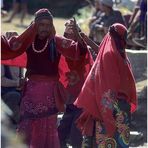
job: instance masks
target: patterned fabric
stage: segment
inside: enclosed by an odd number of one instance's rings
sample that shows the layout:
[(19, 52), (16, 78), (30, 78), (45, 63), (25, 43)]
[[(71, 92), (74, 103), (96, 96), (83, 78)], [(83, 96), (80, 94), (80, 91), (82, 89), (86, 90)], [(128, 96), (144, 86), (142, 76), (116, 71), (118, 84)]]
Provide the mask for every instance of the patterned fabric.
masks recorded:
[(48, 117), (50, 115), (57, 113), (58, 111), (56, 108), (55, 100), (53, 92), (54, 92), (54, 88), (56, 84), (55, 85), (55, 81), (47, 82), (49, 81), (39, 81), (29, 80), (27, 83), (24, 94), (25, 94), (22, 99), (20, 110), (20, 112), (21, 120), (28, 119), (44, 117)]
[[(1, 36), (2, 41), (1, 44), (1, 49), (3, 49), (3, 52), (1, 52), (1, 59), (3, 60), (12, 59), (23, 54), (26, 50), (31, 44), (33, 42), (36, 35), (36, 29), (34, 23), (32, 23), (20, 36), (16, 37), (11, 37), (11, 40), (8, 41), (6, 38), (7, 37)], [(22, 62), (17, 62), (20, 63), (24, 66), (26, 63), (26, 56), (24, 57), (25, 56), (21, 57), (18, 61), (20, 60)], [(7, 64), (10, 65), (12, 64)], [(3, 62), (5, 62), (4, 60)]]
[(116, 130), (113, 136), (114, 137), (111, 137), (107, 136), (106, 131), (106, 129), (102, 121), (94, 121), (93, 136), (85, 136), (83, 142), (82, 148), (127, 148), (129, 147), (130, 129), (129, 130), (130, 122), (130, 106), (123, 98), (122, 100), (116, 101), (113, 106), (113, 115), (115, 119), (116, 123)]
[(108, 137), (106, 134), (106, 130), (103, 124), (103, 122), (99, 121), (96, 122), (96, 130), (95, 134), (96, 138), (96, 143), (97, 147), (102, 148), (128, 148), (129, 146), (130, 128), (129, 130), (130, 122), (130, 105), (124, 100), (118, 100), (120, 101), (116, 101), (113, 105), (113, 115), (115, 119), (116, 125), (116, 130), (113, 137)]
[(19, 134), (20, 134), (25, 137), (25, 142), (32, 148), (48, 148), (50, 147), (55, 148), (59, 148), (59, 143), (56, 124), (57, 122), (57, 117), (56, 113), (58, 112), (56, 105), (54, 96), (53, 92), (56, 85), (56, 81), (48, 81), (44, 80), (40, 81), (29, 80), (24, 91), (24, 95), (22, 99), (20, 110), (21, 121), (19, 125), (18, 130)]

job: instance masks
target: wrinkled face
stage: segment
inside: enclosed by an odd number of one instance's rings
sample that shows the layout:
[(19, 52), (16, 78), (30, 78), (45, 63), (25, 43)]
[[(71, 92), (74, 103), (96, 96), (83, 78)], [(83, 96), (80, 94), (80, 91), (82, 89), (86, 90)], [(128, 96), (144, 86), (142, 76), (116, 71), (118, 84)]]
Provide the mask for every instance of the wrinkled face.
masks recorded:
[(53, 34), (55, 30), (54, 29), (53, 20), (51, 19), (42, 19), (36, 22), (37, 24), (37, 33), (40, 39), (44, 39), (48, 37), (52, 34)]

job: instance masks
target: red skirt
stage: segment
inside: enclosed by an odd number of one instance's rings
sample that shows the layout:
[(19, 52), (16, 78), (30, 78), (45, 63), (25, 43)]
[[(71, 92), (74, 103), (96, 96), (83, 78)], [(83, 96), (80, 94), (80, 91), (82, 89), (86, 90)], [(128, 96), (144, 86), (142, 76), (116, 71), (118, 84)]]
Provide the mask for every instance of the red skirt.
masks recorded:
[(60, 148), (59, 140), (58, 136), (57, 127), (57, 117), (56, 115), (52, 115), (54, 116), (43, 118), (31, 120), (25, 120), (21, 122), (20, 122), (18, 130), (19, 137), (20, 135), (24, 140), (25, 144), (27, 144), (28, 148)]
[(53, 80), (48, 81), (46, 80), (29, 80), (27, 83), (22, 100), (20, 110), (20, 114), (21, 120), (18, 129), (18, 134), (22, 136), (23, 137), (25, 142), (29, 148), (59, 148), (60, 146), (58, 137), (57, 126), (57, 114), (58, 110), (57, 110), (53, 91), (56, 86), (57, 81)]

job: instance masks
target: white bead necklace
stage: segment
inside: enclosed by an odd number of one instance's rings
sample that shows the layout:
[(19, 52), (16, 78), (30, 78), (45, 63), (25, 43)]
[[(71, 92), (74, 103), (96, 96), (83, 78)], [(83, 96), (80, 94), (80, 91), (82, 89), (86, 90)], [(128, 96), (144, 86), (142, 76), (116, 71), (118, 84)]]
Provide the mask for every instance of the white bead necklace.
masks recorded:
[(41, 53), (44, 52), (48, 45), (49, 41), (48, 38), (45, 45), (41, 50), (37, 50), (36, 51), (34, 42), (32, 42), (32, 47), (33, 51), (37, 53)]

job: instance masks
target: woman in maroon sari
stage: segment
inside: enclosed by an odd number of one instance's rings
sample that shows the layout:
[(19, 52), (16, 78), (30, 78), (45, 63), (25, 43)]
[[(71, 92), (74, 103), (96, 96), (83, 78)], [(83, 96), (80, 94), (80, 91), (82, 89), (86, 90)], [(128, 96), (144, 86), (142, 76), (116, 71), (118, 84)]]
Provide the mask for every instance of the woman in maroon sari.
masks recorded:
[[(12, 62), (14, 66), (15, 65), (25, 66), (25, 58), (27, 58), (26, 69), (27, 67), (26, 77), (27, 81), (24, 90), (21, 104), (20, 109), (20, 123), (18, 129), (18, 133), (25, 137), (25, 141), (30, 148), (60, 148), (57, 130), (57, 113), (60, 111), (64, 111), (64, 105), (67, 98), (67, 93), (64, 88), (68, 82), (64, 79), (66, 78), (65, 74), (70, 71), (64, 60), (64, 57), (69, 58), (72, 60), (76, 60), (87, 51), (87, 46), (77, 31), (74, 23), (73, 27), (72, 27), (77, 37), (77, 42), (55, 35), (55, 29), (53, 25), (53, 19), (51, 13), (46, 9), (42, 9), (35, 13), (35, 21), (23, 34), (16, 38), (13, 38), (8, 42), (3, 36), (2, 41), (2, 59), (5, 60), (17, 57), (17, 56), (21, 55), (20, 62), (17, 59)], [(8, 62), (3, 61), (2, 64), (9, 64), (9, 60)], [(87, 66), (88, 63), (83, 63)]]
[(136, 110), (136, 91), (134, 78), (131, 69), (130, 63), (128, 59), (125, 51), (126, 43), (127, 29), (123, 25), (119, 24), (113, 24), (110, 28), (108, 34), (104, 38), (100, 46), (99, 53), (95, 62), (83, 86), (79, 96), (75, 102), (75, 104), (78, 107), (83, 108), (83, 112), (79, 118), (77, 122), (79, 127), (84, 135), (87, 137), (95, 137), (95, 142), (89, 143), (87, 138), (83, 140), (85, 145), (87, 147), (93, 148), (93, 145), (104, 148), (108, 146), (114, 148), (125, 148), (129, 147), (129, 142), (130, 128), (129, 130), (130, 122), (130, 116), (132, 112)]

